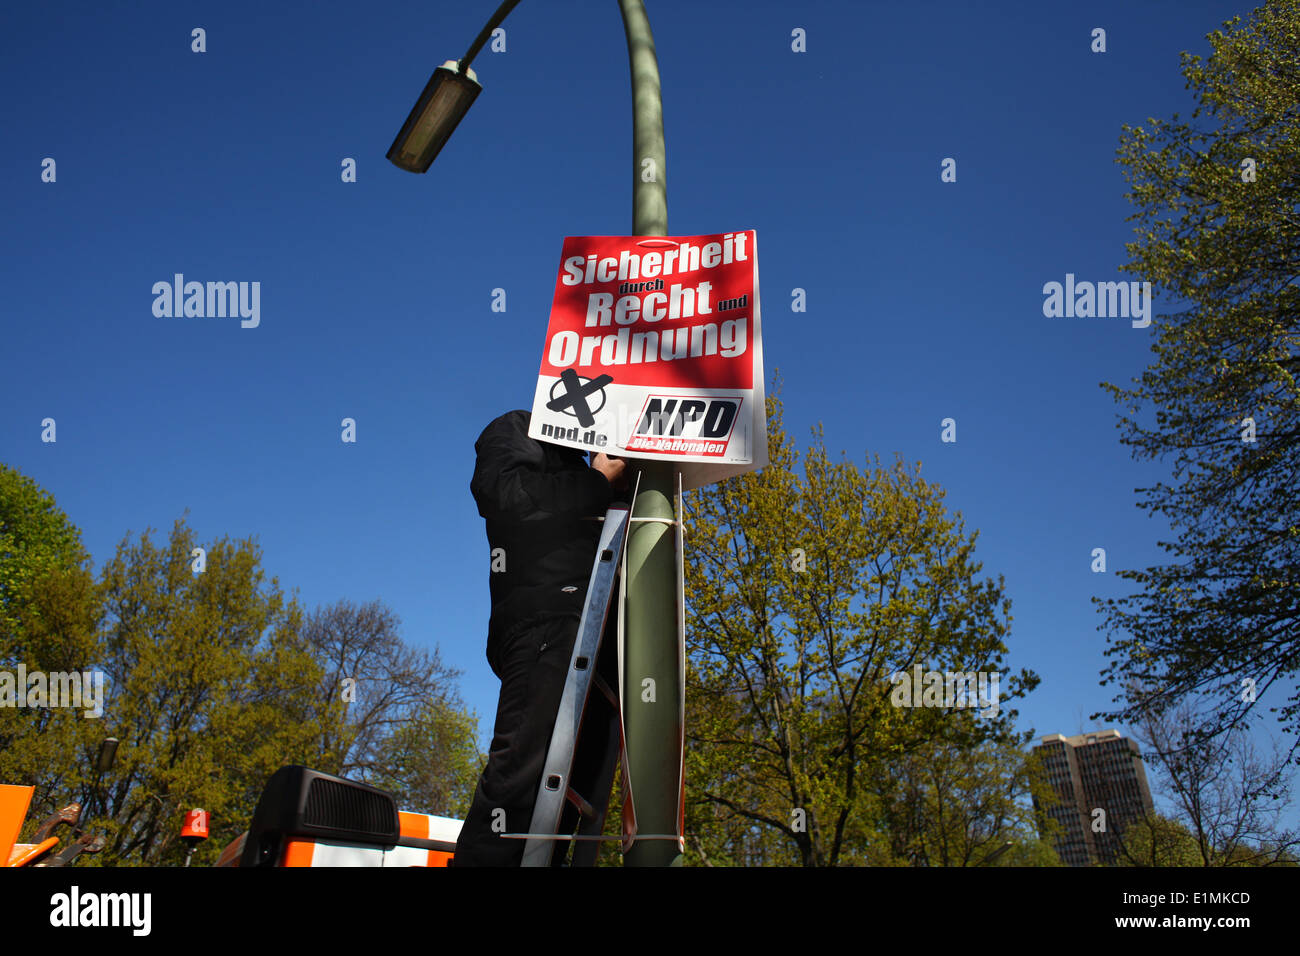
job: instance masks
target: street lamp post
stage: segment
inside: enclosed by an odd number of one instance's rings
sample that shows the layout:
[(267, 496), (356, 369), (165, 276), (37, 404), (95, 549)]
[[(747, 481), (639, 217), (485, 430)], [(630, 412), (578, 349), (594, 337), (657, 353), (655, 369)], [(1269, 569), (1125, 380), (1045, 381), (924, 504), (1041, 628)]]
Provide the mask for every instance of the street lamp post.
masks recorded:
[[(627, 553), (627, 600), (623, 694), (627, 765), (632, 784), (637, 832), (657, 835), (657, 839), (635, 842), (624, 852), (625, 866), (681, 865), (681, 845), (662, 836), (679, 833), (682, 762), (682, 636), (678, 629), (678, 538), (672, 523), (681, 519), (672, 462), (641, 461), (638, 491), (630, 517)], [(660, 83), (653, 37), (642, 0), (619, 0), (628, 44), (633, 100), (633, 235), (667, 235), (665, 154)], [(646, 678), (653, 680), (653, 700), (646, 700)]]
[[(638, 492), (632, 508), (627, 550), (627, 605), (623, 689), (627, 767), (632, 786), (637, 832), (654, 838), (634, 841), (624, 854), (626, 866), (681, 865), (680, 829), (682, 785), (684, 637), (679, 628), (681, 560), (679, 539), (681, 504), (677, 489), (677, 472), (671, 462), (641, 460)], [(619, 0), (629, 53), (633, 103), (633, 236), (667, 236), (665, 154), (660, 83), (653, 36), (642, 0)], [(520, 0), (508, 0), (500, 5), (461, 60), (446, 62), (434, 72), (387, 155), (399, 168), (425, 173), (481, 90), (469, 63)]]

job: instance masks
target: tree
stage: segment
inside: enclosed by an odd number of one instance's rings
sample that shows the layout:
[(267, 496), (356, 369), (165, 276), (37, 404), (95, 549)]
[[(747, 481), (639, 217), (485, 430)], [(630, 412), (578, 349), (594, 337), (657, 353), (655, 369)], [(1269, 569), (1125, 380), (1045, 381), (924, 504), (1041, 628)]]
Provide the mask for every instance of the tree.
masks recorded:
[[(19, 664), (28, 673), (86, 673), (99, 659), (97, 634), (100, 612), (93, 572), (79, 532), (49, 493), (16, 470), (0, 464), (0, 669), (14, 684), (13, 693), (26, 699), (27, 686), (17, 686)], [(82, 757), (97, 747), (101, 734), (100, 722), (73, 708), (0, 706), (0, 782), (35, 786), (31, 816), (45, 816), (67, 803), (83, 782), (88, 768)]]
[(1119, 839), (1118, 866), (1164, 867), (1185, 867), (1202, 865), (1203, 861), (1195, 838), (1183, 824), (1172, 818), (1159, 814), (1144, 814), (1143, 817), (1129, 824)]
[(480, 769), (487, 758), (477, 748), (477, 716), (464, 709), (457, 697), (451, 695), (438, 698), (427, 703), (409, 720), (397, 726), (384, 742), (379, 760), (370, 782), (392, 794), (402, 809), (463, 819), (468, 812)]
[(101, 573), (107, 621), (103, 650), (109, 690), (104, 724), (121, 742), (114, 771), (96, 792), (97, 824), (109, 829), (109, 845), (96, 861), (106, 865), (177, 863), (185, 855), (178, 834), (184, 811), (197, 806), (209, 811), (212, 838), (199, 852), (214, 859), (219, 849), (248, 827), (256, 801), (271, 773), (285, 763), (313, 763), (316, 743), (330, 732), (329, 722), (341, 720), (341, 707), (323, 712), (315, 699), (323, 673), (302, 633), (302, 615), (296, 601), (286, 599), (275, 577), (267, 584), (255, 542), (221, 539), (206, 546), (206, 569), (194, 572), (190, 557), (198, 542), (183, 520), (177, 521), (165, 546), (155, 547), (147, 530), (133, 546), (125, 538)]
[[(1155, 361), (1129, 389), (1103, 384), (1124, 407), (1118, 428), (1136, 458), (1173, 458), (1173, 479), (1145, 489), (1140, 507), (1168, 519), (1178, 539), (1160, 544), (1172, 563), (1120, 573), (1139, 587), (1134, 594), (1100, 603), (1110, 644), (1103, 684), (1158, 686), (1169, 703), (1194, 696), (1212, 699), (1199, 733), (1212, 737), (1238, 725), (1268, 691), (1289, 696), (1276, 711), (1287, 732), (1300, 730), (1300, 694), (1295, 683), (1300, 656), (1300, 290), (1300, 178), (1300, 0), (1269, 0), (1244, 22), (1237, 16), (1208, 36), (1214, 51), (1207, 61), (1184, 52), (1182, 70), (1198, 103), (1189, 121), (1149, 119), (1147, 126), (1125, 127), (1117, 160), (1125, 167), (1139, 240), (1127, 245), (1132, 260), (1124, 267), (1182, 305), (1156, 327)], [(1131, 720), (1139, 713), (1139, 702), (1120, 695), (1109, 719)]]
[(28, 649), (20, 617), (40, 594), (45, 578), (54, 575), (88, 571), (89, 557), (82, 545), (80, 531), (57, 506), (53, 496), (39, 487), (34, 481), (8, 466), (0, 464), (0, 658), (8, 664)]
[[(78, 532), (48, 494), (15, 471), (0, 466), (0, 694), (17, 664), (42, 673), (99, 671), (104, 677), (103, 717), (87, 718), (81, 708), (0, 706), (0, 781), (37, 786), (26, 831), (75, 797), (86, 807), (82, 826), (109, 834), (109, 845), (89, 865), (177, 863), (185, 853), (177, 838), (183, 811), (199, 806), (209, 812), (212, 836), (196, 857), (210, 858), (247, 826), (268, 776), (283, 764), (296, 763), (369, 780), (390, 790), (404, 808), (456, 816), (463, 814), (481, 759), (476, 746), (476, 718), (459, 702), (454, 672), (437, 657), (402, 644), (397, 616), (378, 602), (359, 607), (346, 600), (318, 611), (307, 621), (273, 578), (267, 585), (255, 543), (222, 539), (207, 546), (204, 569), (191, 565), (197, 541), (182, 519), (159, 548), (147, 530), (136, 544), (124, 539), (96, 582)], [(91, 769), (101, 741), (110, 734), (120, 739), (116, 768), (103, 780)]]
[(873, 783), (888, 852), (861, 862), (922, 866), (1059, 865), (1054, 849), (1038, 835), (1039, 819), (1032, 802), (1036, 795), (1041, 807), (1053, 802), (1053, 793), (1034, 756), (1024, 753), (1017, 741), (990, 740), (969, 748), (941, 739), (920, 746), (896, 760), (872, 768)]
[[(1208, 738), (1198, 731), (1204, 722), (1196, 713), (1196, 701), (1185, 700), (1171, 709), (1148, 708), (1135, 729), (1146, 759), (1158, 772), (1162, 788), (1174, 805), (1176, 817), (1144, 821), (1135, 849), (1125, 848), (1121, 854), (1137, 865), (1189, 865), (1206, 866), (1294, 864), (1300, 835), (1279, 825), (1280, 814), (1290, 803), (1289, 762), (1275, 744), (1272, 754), (1260, 754), (1246, 728), (1232, 728), (1223, 734)], [(1176, 862), (1147, 862), (1158, 857)]]
[[(316, 697), (323, 715), (341, 703), (345, 717), (342, 721), (323, 721), (319, 769), (371, 783), (380, 775), (421, 803), (456, 804), (467, 777), (463, 762), (477, 763), (476, 718), (465, 713), (454, 689), (460, 672), (444, 664), (436, 648), (432, 653), (406, 645), (400, 635), (400, 620), (390, 608), (375, 600), (361, 606), (345, 599), (316, 610), (305, 623), (305, 637), (323, 671)], [(448, 747), (447, 754), (417, 754), (419, 733), (435, 735), (423, 743), (424, 748)], [(396, 764), (401, 753), (416, 762), (405, 768)], [(435, 782), (431, 776), (436, 766), (449, 775)], [(476, 772), (467, 771), (471, 793)]]
[[(1002, 705), (983, 716), (964, 706), (897, 706), (892, 677), (918, 666), (949, 672), (1003, 676), (1010, 607), (1000, 580), (980, 579), (974, 539), (943, 506), (943, 492), (900, 463), (861, 471), (851, 462), (831, 462), (819, 428), (797, 475), (795, 450), (783, 430), (782, 407), (774, 390), (768, 401), (769, 465), (760, 472), (745, 474), (686, 495), (688, 811), (690, 860), (725, 864), (794, 863), (825, 865), (866, 861), (882, 839), (879, 800), (871, 779), (941, 741), (951, 748), (944, 756), (1014, 739), (1015, 711)], [(1000, 684), (1001, 704), (1021, 697), (1037, 685), (1037, 676), (1024, 671)]]

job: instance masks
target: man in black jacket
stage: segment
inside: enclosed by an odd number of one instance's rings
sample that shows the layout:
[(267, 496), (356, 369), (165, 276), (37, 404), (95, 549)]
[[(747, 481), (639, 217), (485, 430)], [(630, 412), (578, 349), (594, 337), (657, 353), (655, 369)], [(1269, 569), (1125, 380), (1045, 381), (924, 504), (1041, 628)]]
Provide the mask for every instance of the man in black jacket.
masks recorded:
[(527, 833), (600, 536), (600, 521), (617, 490), (626, 488), (625, 461), (598, 453), (590, 467), (583, 452), (529, 438), (530, 412), (516, 409), (489, 423), (476, 442), (476, 464), (470, 488), (485, 524), (494, 568), (490, 575), (491, 612), (487, 645), (488, 662), (502, 682), (490, 752), (456, 846), (454, 866), (518, 866), (525, 848), (523, 839), (499, 837), (502, 832)]

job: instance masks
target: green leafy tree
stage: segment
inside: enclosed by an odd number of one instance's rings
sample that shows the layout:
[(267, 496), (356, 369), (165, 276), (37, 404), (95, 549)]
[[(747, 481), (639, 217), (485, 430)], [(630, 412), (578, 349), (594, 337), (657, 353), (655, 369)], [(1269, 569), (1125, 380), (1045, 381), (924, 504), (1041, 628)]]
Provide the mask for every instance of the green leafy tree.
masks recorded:
[(329, 722), (342, 720), (342, 706), (322, 713), (316, 697), (323, 673), (302, 633), (302, 614), (296, 602), (285, 597), (276, 578), (267, 583), (255, 542), (220, 539), (206, 547), (206, 570), (192, 571), (191, 555), (198, 542), (184, 521), (177, 521), (166, 544), (155, 547), (147, 530), (134, 545), (125, 538), (103, 570), (102, 581), (107, 617), (104, 666), (110, 687), (104, 723), (121, 742), (115, 769), (96, 790), (98, 814), (111, 837), (99, 861), (108, 865), (177, 863), (185, 857), (178, 830), (185, 811), (200, 806), (210, 814), (211, 837), (198, 858), (212, 857), (247, 826), (258, 796), (271, 773), (285, 763), (311, 763)]
[(1040, 838), (1033, 800), (1036, 795), (1042, 807), (1051, 801), (1052, 793), (1034, 757), (1025, 753), (1017, 741), (987, 741), (971, 749), (940, 739), (873, 768), (873, 780), (884, 838), (862, 862), (920, 866), (1060, 865), (1050, 843)]
[[(1013, 743), (1015, 711), (1005, 705), (1029, 692), (1039, 680), (1031, 673), (1003, 674), (1010, 606), (999, 580), (981, 579), (974, 539), (943, 506), (943, 491), (903, 464), (859, 470), (851, 461), (831, 462), (818, 429), (798, 473), (796, 452), (784, 431), (781, 404), (774, 390), (768, 401), (769, 466), (686, 495), (688, 812), (691, 862), (826, 865), (871, 861), (872, 848), (882, 840), (879, 797), (871, 778), (941, 740), (955, 751), (977, 751), (984, 743)], [(976, 717), (973, 708), (894, 706), (890, 676), (918, 665), (939, 671), (999, 673), (1001, 706), (995, 715)], [(969, 796), (979, 788), (972, 776)]]
[(383, 744), (370, 782), (393, 794), (401, 809), (464, 819), (474, 793), (479, 771), (487, 757), (477, 747), (477, 717), (454, 696), (440, 698), (425, 704), (412, 718), (396, 727)]
[[(209, 863), (248, 823), (269, 774), (284, 764), (297, 763), (374, 782), (390, 790), (404, 809), (463, 816), (482, 759), (476, 748), (476, 719), (459, 701), (453, 671), (434, 653), (411, 649), (400, 640), (397, 616), (377, 601), (361, 607), (343, 600), (305, 619), (274, 578), (267, 584), (254, 542), (223, 539), (206, 547), (206, 567), (199, 573), (191, 564), (197, 540), (182, 520), (160, 548), (146, 532), (136, 544), (124, 539), (97, 583), (78, 532), (49, 495), (16, 471), (0, 466), (0, 671), (100, 672), (106, 677), (103, 717), (87, 718), (82, 708), (0, 707), (0, 781), (37, 787), (25, 831), (29, 836), (41, 819), (75, 799), (84, 805), (83, 827), (110, 834), (104, 853), (81, 861), (92, 866), (177, 863), (185, 856), (177, 835), (184, 811), (198, 806), (208, 811), (212, 836), (195, 857)], [(104, 777), (92, 770), (100, 742), (110, 734), (121, 740), (116, 766)]]
[[(1244, 20), (1237, 16), (1207, 36), (1214, 50), (1208, 60), (1184, 52), (1182, 69), (1197, 104), (1189, 120), (1149, 119), (1144, 126), (1125, 127), (1118, 155), (1130, 185), (1138, 240), (1128, 244), (1128, 271), (1150, 283), (1173, 309), (1155, 327), (1154, 362), (1130, 388), (1104, 385), (1122, 405), (1120, 432), (1136, 458), (1172, 459), (1172, 480), (1145, 489), (1140, 507), (1165, 517), (1177, 531), (1177, 540), (1160, 543), (1171, 563), (1120, 573), (1139, 590), (1101, 603), (1110, 637), (1105, 683), (1160, 687), (1164, 706), (1200, 694), (1214, 699), (1199, 732), (1210, 738), (1237, 724), (1267, 693), (1290, 696), (1275, 709), (1288, 732), (1300, 730), (1300, 699), (1295, 678), (1300, 662), (1300, 289), (1300, 177), (1300, 0), (1270, 0)], [(1138, 715), (1139, 702), (1120, 694), (1107, 718), (1130, 720)]]
[[(49, 493), (16, 470), (0, 464), (0, 668), (13, 682), (14, 706), (20, 694), (26, 701), (27, 686), (17, 686), (19, 665), (31, 672), (83, 674), (95, 667), (100, 657), (97, 634), (100, 613), (95, 581), (79, 532)], [(30, 817), (43, 818), (74, 799), (87, 779), (86, 753), (96, 748), (103, 731), (99, 720), (85, 717), (85, 708), (0, 706), (0, 783), (35, 786)]]
[(39, 596), (48, 577), (66, 575), (75, 571), (88, 573), (89, 557), (82, 545), (80, 531), (58, 507), (52, 495), (42, 489), (31, 479), (0, 463), (0, 653), (5, 661), (17, 662), (32, 644), (44, 646), (27, 638), (24, 615), (31, 616), (33, 601)]
[(1180, 867), (1201, 866), (1203, 862), (1196, 840), (1184, 824), (1172, 818), (1158, 814), (1148, 814), (1128, 825), (1119, 840), (1118, 866), (1159, 867)]

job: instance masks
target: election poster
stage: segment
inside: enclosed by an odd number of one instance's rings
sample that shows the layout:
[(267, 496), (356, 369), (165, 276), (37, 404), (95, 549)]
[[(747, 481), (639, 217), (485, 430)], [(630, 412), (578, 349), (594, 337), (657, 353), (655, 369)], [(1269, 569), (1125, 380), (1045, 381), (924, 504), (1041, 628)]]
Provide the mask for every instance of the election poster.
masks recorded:
[(564, 242), (531, 416), (529, 437), (575, 448), (638, 459), (672, 460), (681, 474), (684, 491), (767, 465), (767, 445), (756, 236), (752, 231), (685, 237), (568, 237)]

